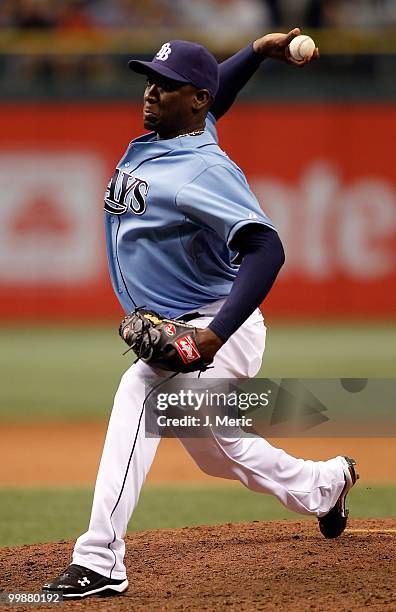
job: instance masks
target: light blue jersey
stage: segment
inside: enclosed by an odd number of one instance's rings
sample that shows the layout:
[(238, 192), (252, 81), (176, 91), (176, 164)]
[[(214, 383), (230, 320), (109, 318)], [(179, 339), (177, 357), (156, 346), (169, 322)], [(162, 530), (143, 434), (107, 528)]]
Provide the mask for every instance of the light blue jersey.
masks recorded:
[(238, 229), (249, 223), (260, 223), (273, 228), (271, 221), (262, 211), (242, 172), (219, 147), (214, 118), (209, 114), (203, 135), (180, 137), (159, 141), (152, 132), (132, 141), (116, 169), (105, 193), (105, 221), (107, 250), (111, 279), (115, 292), (125, 311), (132, 311), (137, 305), (152, 309), (167, 317), (174, 318), (228, 296), (238, 269), (233, 263), (236, 253), (231, 250), (230, 244)]

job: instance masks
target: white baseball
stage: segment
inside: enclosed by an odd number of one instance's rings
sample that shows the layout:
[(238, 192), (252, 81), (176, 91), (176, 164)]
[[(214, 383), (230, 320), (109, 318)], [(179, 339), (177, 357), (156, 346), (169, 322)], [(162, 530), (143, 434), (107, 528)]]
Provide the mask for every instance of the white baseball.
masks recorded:
[(296, 60), (302, 60), (306, 58), (311, 58), (314, 52), (316, 45), (312, 38), (306, 35), (299, 35), (293, 39), (289, 45), (290, 55)]

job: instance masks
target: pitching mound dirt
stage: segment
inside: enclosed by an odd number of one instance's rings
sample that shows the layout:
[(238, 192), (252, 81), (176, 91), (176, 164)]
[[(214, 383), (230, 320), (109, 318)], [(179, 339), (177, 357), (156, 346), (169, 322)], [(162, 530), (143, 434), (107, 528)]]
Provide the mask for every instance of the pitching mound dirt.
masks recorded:
[[(315, 521), (283, 522), (257, 522), (246, 524), (232, 524), (136, 533), (128, 536), (126, 561), (130, 583), (129, 590), (123, 596), (94, 598), (64, 603), (63, 610), (85, 609), (94, 611), (137, 610), (153, 611), (162, 610), (224, 610), (347, 611), (369, 609), (383, 612), (396, 609), (396, 566), (394, 559), (396, 524), (394, 520), (350, 521), (349, 530), (339, 539), (327, 542), (320, 536)], [(44, 580), (57, 574), (68, 564), (73, 542), (61, 542), (0, 549), (0, 565), (1, 589), (7, 591), (39, 591)], [(55, 606), (3, 606), (2, 609), (11, 611), (60, 609)]]

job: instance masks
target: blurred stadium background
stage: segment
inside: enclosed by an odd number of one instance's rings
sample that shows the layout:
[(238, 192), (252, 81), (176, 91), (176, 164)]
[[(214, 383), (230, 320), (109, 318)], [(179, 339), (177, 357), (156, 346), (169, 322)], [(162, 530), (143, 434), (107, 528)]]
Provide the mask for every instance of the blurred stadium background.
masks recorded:
[[(204, 42), (220, 61), (266, 32), (287, 30), (298, 25), (315, 39), (321, 51), (321, 60), (303, 70), (266, 60), (218, 127), (223, 148), (243, 168), (261, 204), (278, 227), (286, 248), (287, 263), (263, 310), (270, 329), (262, 376), (337, 377), (394, 377), (396, 359), (396, 188), (395, 167), (396, 89), (396, 1), (383, 0), (0, 0), (0, 205), (3, 219), (0, 225), (0, 427), (3, 452), (0, 485), (9, 486), (16, 454), (5, 454), (9, 423), (92, 420), (107, 418), (120, 374), (129, 365), (115, 332), (121, 312), (108, 280), (101, 215), (104, 189), (127, 143), (141, 132), (142, 78), (129, 72), (126, 61), (132, 57), (151, 58), (162, 43), (175, 37)], [(9, 492), (8, 516), (13, 516), (16, 498)], [(15, 486), (22, 472), (15, 471)]]

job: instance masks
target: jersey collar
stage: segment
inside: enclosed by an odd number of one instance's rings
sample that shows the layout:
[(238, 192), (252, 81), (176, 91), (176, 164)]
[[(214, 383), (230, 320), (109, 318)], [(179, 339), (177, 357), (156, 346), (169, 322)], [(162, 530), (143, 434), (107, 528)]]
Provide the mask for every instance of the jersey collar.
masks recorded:
[(150, 132), (139, 137), (134, 140), (129, 144), (139, 150), (141, 146), (147, 151), (150, 147), (150, 153), (162, 152), (180, 149), (194, 149), (209, 144), (217, 144), (213, 136), (206, 127), (202, 135), (194, 136), (185, 136), (162, 140), (157, 140), (155, 132)]

